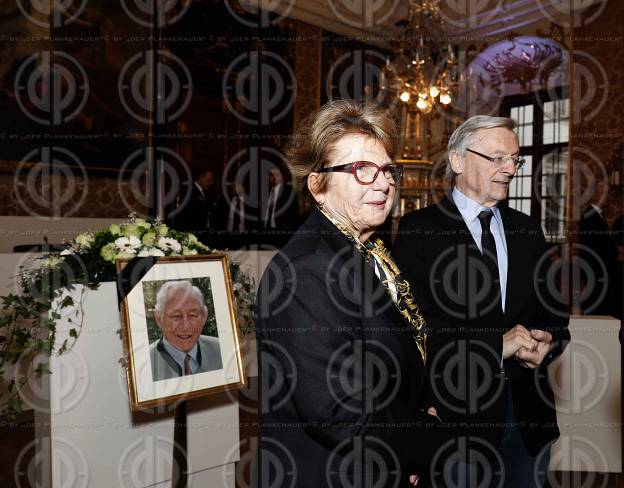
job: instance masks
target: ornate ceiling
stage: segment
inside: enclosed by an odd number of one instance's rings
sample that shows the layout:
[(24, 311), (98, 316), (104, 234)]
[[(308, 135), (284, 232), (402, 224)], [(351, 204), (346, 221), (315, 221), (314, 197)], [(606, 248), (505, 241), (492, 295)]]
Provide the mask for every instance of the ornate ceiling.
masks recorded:
[[(502, 35), (511, 30), (519, 30), (537, 24), (551, 22), (565, 28), (573, 27), (583, 13), (602, 9), (607, 0), (585, 0), (581, 2), (573, 2), (558, 0), (441, 0), (440, 5), (441, 11), (446, 23), (446, 35), (478, 37)], [(378, 0), (372, 1), (334, 0), (245, 0), (244, 4), (283, 13), (285, 17), (296, 19), (348, 37), (363, 38), (374, 44), (385, 44), (384, 40), (392, 36), (398, 21), (406, 18), (410, 0)]]

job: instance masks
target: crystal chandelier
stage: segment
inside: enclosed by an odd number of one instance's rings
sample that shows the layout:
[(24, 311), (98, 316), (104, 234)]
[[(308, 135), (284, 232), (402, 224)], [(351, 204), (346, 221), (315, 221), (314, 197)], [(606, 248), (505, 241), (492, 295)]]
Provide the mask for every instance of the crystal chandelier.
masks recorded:
[(384, 73), (387, 86), (407, 108), (425, 114), (429, 114), (437, 103), (447, 107), (452, 101), (453, 93), (457, 86), (458, 74), (458, 61), (451, 44), (442, 45), (434, 40), (442, 37), (444, 24), (440, 13), (439, 4), (440, 0), (409, 0), (408, 18), (397, 23), (398, 34), (393, 46), (394, 55), (387, 59)]

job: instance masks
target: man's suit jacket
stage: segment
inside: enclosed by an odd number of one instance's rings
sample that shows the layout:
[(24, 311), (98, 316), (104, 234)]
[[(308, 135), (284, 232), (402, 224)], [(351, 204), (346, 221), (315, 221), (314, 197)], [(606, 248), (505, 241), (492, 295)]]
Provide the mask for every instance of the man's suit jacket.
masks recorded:
[(205, 192), (200, 191), (194, 183), (190, 190), (190, 196), (184, 199), (189, 193), (188, 185), (183, 187), (180, 193), (177, 212), (171, 220), (171, 226), (176, 230), (184, 232), (190, 232), (196, 235), (202, 243), (211, 246), (215, 245), (216, 227), (216, 204), (212, 202), (209, 195)]
[[(182, 376), (182, 369), (166, 350), (162, 338), (152, 343), (149, 347), (153, 381), (165, 380)], [(201, 335), (198, 340), (198, 357), (199, 367), (195, 374), (216, 370), (222, 368), (222, 362), (219, 341), (216, 337)]]
[(622, 285), (621, 266), (618, 260), (619, 253), (616, 241), (613, 237), (605, 220), (591, 205), (585, 212), (579, 223), (579, 244), (581, 244), (579, 258), (584, 261), (594, 276), (586, 280), (587, 286), (593, 286), (584, 291), (584, 298), (581, 304), (586, 314), (601, 315), (612, 315), (618, 318), (622, 317), (622, 310), (621, 289)]
[[(393, 486), (395, 477), (407, 484), (407, 475), (427, 471), (430, 445), (425, 436), (424, 422), (433, 430), (437, 420), (421, 411), (421, 394), (424, 368), (412, 335), (412, 327), (404, 321), (372, 268), (349, 240), (318, 210), (314, 210), (295, 235), (270, 263), (261, 280), (256, 307), (259, 372), (260, 411), (258, 477), (260, 488), (275, 486), (277, 472), (284, 476), (280, 486), (314, 487), (327, 486), (373, 486), (372, 480), (386, 479), (376, 486)], [(377, 455), (380, 460), (379, 466), (371, 462)]]
[(270, 217), (266, 221), (266, 210), (270, 202), (261, 207), (262, 213), (261, 217), (264, 236), (263, 242), (280, 247), (286, 243), (291, 238), (299, 223), (299, 212), (298, 197), (291, 184), (287, 183), (281, 185), (277, 200), (275, 207), (275, 227), (271, 227)]
[(508, 269), (505, 313), (487, 288), (493, 286), (498, 293), (499, 284), (481, 280), (488, 272), (484, 259), (453, 200), (445, 198), (438, 204), (408, 214), (401, 219), (393, 254), (399, 266), (410, 283), (429, 326), (428, 395), (443, 421), (461, 428), (449, 430), (449, 436), (468, 435), (483, 439), (496, 449), (502, 434), (510, 388), (516, 417), (521, 423), (521, 433), (528, 451), (535, 456), (548, 441), (558, 437), (553, 392), (547, 380), (545, 363), (534, 370), (525, 368), (513, 358), (504, 361), (502, 368), (502, 335), (517, 324), (552, 332), (558, 352), (569, 339), (567, 327), (569, 318), (564, 306), (557, 303), (552, 293), (555, 284), (545, 279), (544, 271), (549, 262), (545, 240), (539, 223), (526, 215), (507, 207), (500, 208), (504, 226), (508, 257)]
[(241, 217), (239, 211), (235, 211), (233, 215), (233, 231), (228, 230), (228, 224), (233, 197), (221, 199), (217, 204), (216, 209), (217, 234), (215, 240), (215, 247), (219, 249), (236, 249), (253, 244), (257, 237), (258, 221), (258, 207), (257, 202), (252, 202), (249, 197), (244, 198), (243, 202), (244, 208), (244, 231), (239, 231), (239, 225)]

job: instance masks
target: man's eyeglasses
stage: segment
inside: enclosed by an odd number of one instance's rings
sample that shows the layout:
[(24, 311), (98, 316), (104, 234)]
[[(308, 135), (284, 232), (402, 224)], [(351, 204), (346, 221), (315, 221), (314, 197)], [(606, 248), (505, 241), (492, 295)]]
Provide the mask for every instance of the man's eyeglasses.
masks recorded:
[(508, 159), (512, 160), (515, 166), (516, 170), (520, 170), (526, 162), (525, 158), (521, 156), (504, 156), (492, 157), (478, 152), (471, 149), (466, 149), (466, 151), (470, 152), (494, 163), (496, 167), (501, 167)]
[(398, 164), (387, 164), (383, 166), (379, 166), (373, 162), (365, 161), (358, 161), (350, 163), (336, 166), (321, 168), (318, 173), (339, 172), (351, 173), (359, 184), (364, 185), (370, 185), (376, 180), (379, 173), (382, 172), (387, 179), (391, 179), (395, 183), (399, 182), (403, 174), (403, 166)]

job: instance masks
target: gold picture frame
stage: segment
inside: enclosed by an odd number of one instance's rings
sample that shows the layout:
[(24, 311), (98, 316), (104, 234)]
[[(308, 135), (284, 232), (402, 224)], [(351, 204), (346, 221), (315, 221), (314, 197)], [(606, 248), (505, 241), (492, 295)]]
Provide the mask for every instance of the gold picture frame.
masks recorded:
[[(220, 392), (243, 387), (247, 384), (243, 363), (239, 332), (234, 304), (233, 287), (228, 258), (224, 253), (215, 253), (210, 255), (159, 257), (143, 276), (131, 279), (132, 287), (122, 299), (120, 309), (130, 407), (132, 411), (140, 411)], [(206, 311), (205, 320), (203, 315), (189, 325), (183, 311), (176, 305), (175, 317), (167, 312), (169, 299), (159, 298), (166, 306), (157, 307), (158, 291), (167, 282), (190, 282), (194, 298), (189, 302)], [(181, 356), (187, 362), (186, 353), (190, 356), (197, 371), (192, 372), (190, 360), (186, 375), (182, 370)], [(132, 261), (127, 259), (116, 260), (117, 273), (122, 273)], [(163, 298), (172, 287), (175, 293), (183, 288), (191, 290), (188, 284), (177, 283), (162, 293)], [(201, 329), (191, 349), (187, 350), (197, 330), (197, 325), (203, 318)], [(174, 335), (177, 327), (186, 327), (183, 334)], [(203, 308), (198, 304), (203, 297)]]

